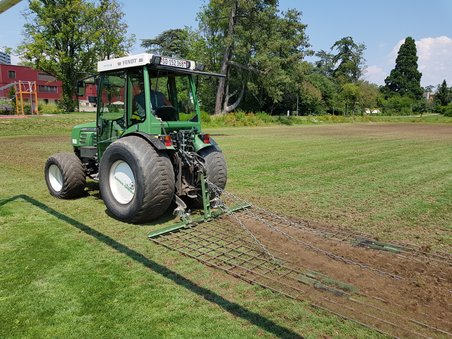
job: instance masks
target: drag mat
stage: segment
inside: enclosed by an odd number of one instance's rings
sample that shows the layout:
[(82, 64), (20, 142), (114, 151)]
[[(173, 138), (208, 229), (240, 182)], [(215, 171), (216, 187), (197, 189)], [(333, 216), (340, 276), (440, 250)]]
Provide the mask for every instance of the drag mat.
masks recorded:
[(209, 222), (196, 225), (155, 237), (152, 241), (253, 284), (259, 285), (294, 299), (308, 301), (311, 305), (395, 337), (450, 337), (452, 330), (451, 296), (452, 292), (452, 263), (446, 253), (428, 253), (420, 249), (401, 245), (383, 244), (353, 233), (344, 232), (340, 234), (335, 230), (312, 228), (301, 222), (293, 221), (264, 210), (254, 207), (230, 215), (226, 215)]

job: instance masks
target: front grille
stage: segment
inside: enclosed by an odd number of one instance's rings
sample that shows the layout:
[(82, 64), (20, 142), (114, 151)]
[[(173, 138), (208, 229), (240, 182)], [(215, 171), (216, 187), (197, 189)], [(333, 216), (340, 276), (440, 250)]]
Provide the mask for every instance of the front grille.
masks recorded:
[(88, 133), (82, 132), (80, 134), (79, 141), (81, 145), (86, 145), (88, 137)]

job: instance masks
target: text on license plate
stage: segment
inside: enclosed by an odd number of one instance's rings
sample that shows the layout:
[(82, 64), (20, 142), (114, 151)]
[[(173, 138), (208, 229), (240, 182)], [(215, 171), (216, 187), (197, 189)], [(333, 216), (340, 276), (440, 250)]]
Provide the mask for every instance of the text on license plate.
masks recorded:
[(188, 68), (188, 61), (186, 60), (175, 59), (166, 57), (161, 57), (160, 64), (163, 65), (181, 68)]

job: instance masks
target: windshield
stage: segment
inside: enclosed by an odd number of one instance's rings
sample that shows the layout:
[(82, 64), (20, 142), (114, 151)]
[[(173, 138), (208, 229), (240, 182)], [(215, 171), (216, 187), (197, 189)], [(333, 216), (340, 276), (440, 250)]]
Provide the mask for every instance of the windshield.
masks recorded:
[[(195, 100), (191, 84), (192, 79), (190, 75), (180, 75), (163, 71), (149, 70), (150, 82), (150, 101), (152, 109), (154, 115), (159, 116), (161, 115), (163, 120), (178, 120), (182, 121), (193, 120), (196, 116)], [(171, 112), (172, 110), (175, 112), (175, 116), (163, 112)]]

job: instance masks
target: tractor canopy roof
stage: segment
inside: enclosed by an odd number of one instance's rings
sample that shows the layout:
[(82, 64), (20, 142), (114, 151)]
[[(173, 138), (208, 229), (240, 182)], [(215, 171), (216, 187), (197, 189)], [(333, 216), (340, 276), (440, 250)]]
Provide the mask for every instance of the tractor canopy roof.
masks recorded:
[(140, 53), (142, 54), (131, 55), (124, 57), (111, 59), (98, 62), (97, 69), (99, 73), (110, 71), (148, 65), (150, 69), (165, 71), (168, 73), (181, 74), (190, 74), (212, 76), (223, 77), (224, 75), (214, 73), (204, 72), (204, 65), (191, 60), (174, 58), (147, 53)]

